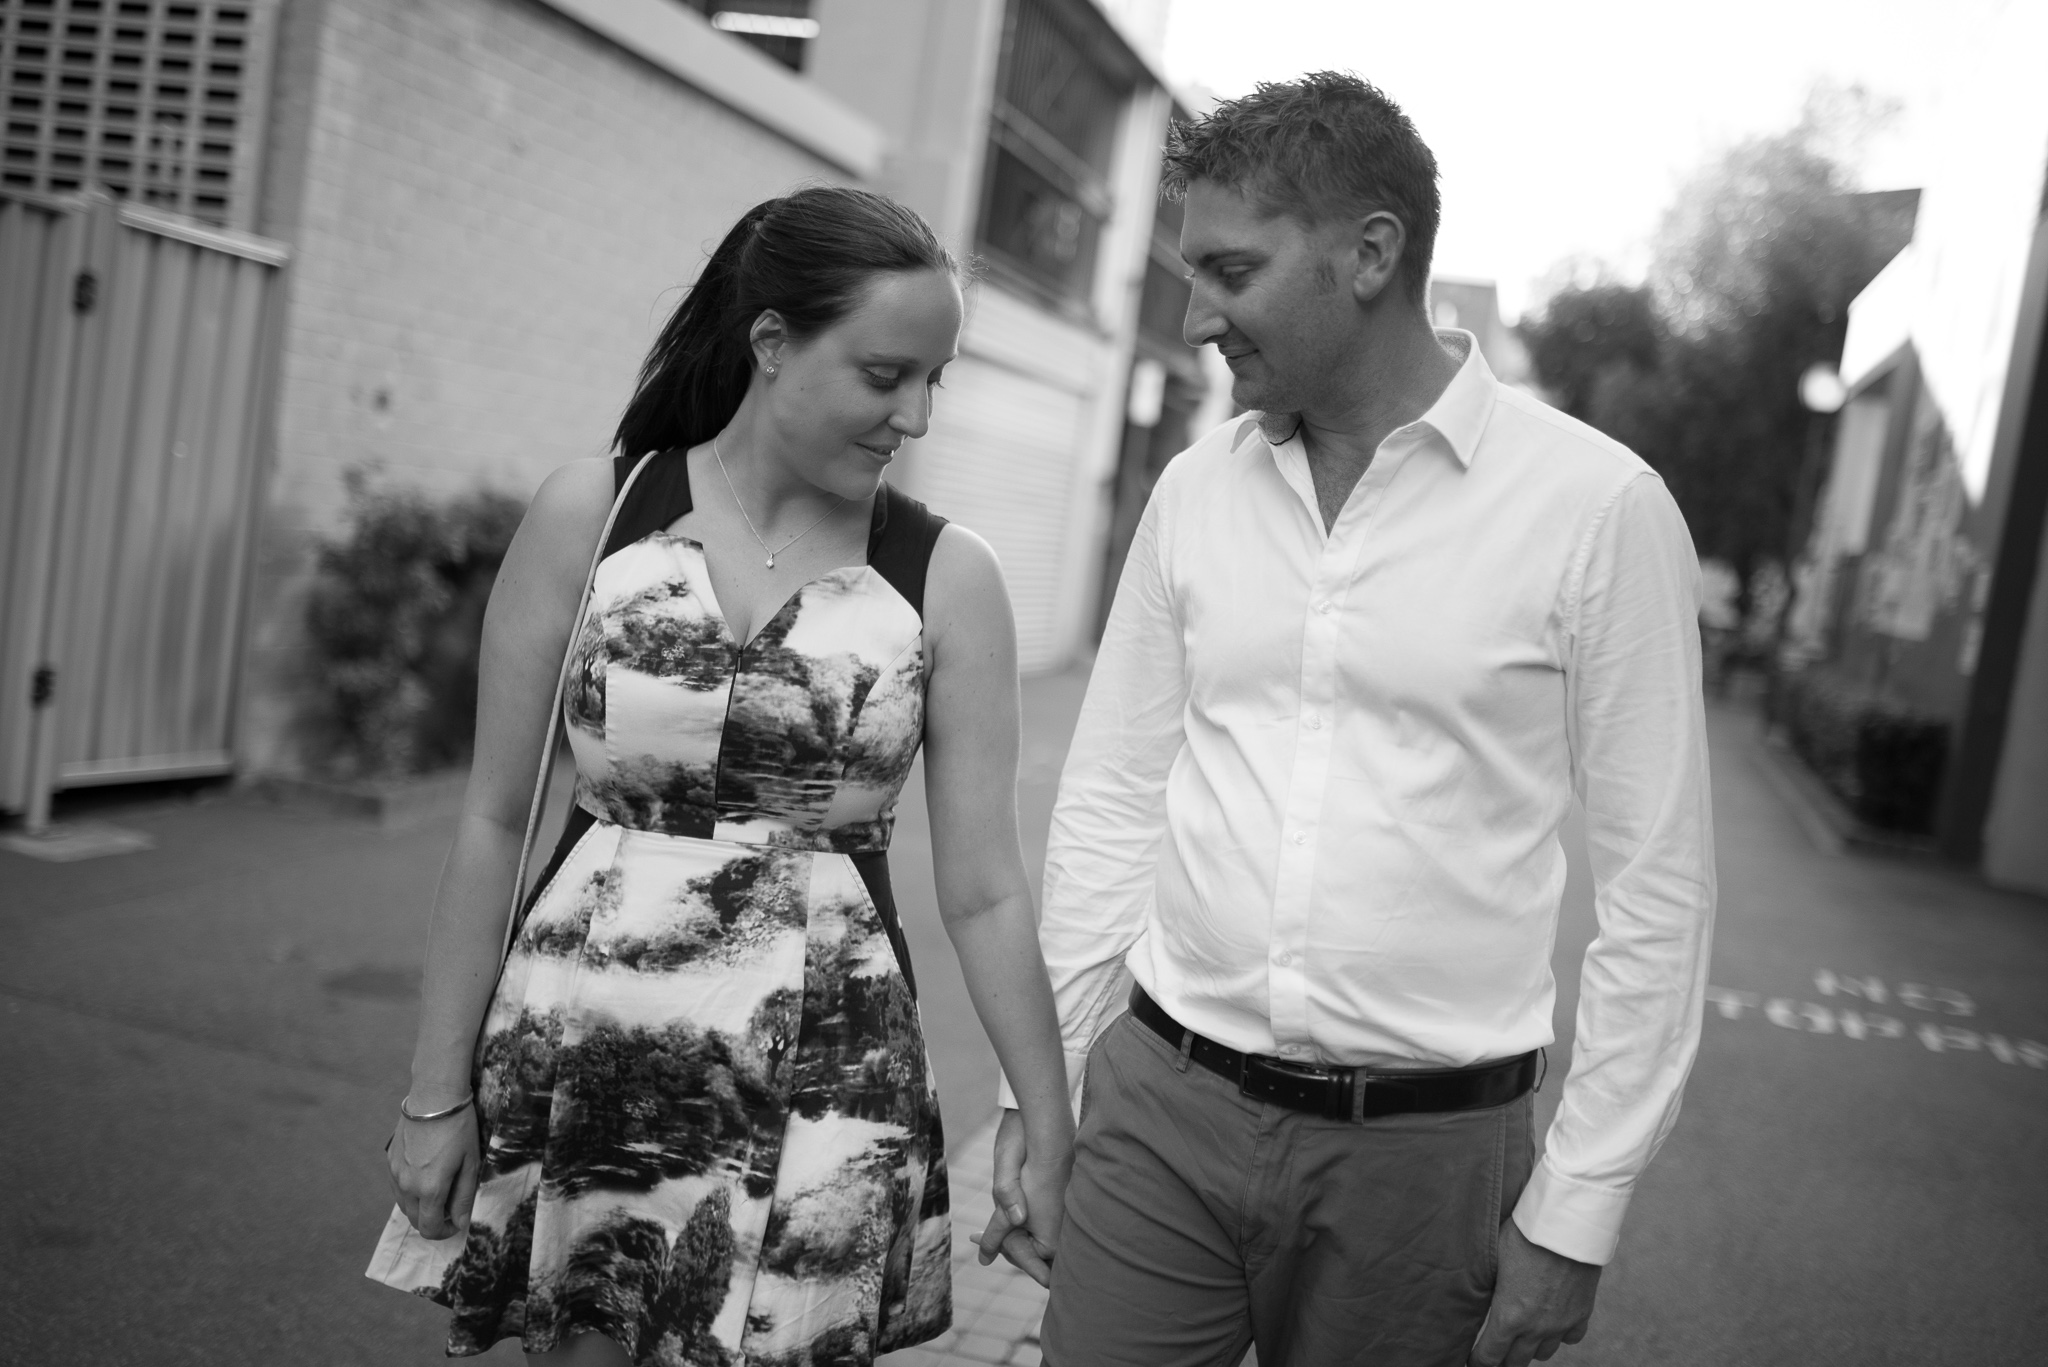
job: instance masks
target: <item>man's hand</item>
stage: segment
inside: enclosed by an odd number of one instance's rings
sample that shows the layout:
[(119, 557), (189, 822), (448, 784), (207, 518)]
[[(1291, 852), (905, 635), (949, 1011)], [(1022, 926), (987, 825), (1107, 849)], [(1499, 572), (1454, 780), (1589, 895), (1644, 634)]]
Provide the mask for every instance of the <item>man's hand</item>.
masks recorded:
[(1533, 1360), (1549, 1360), (1561, 1344), (1577, 1344), (1586, 1334), (1602, 1268), (1597, 1265), (1578, 1262), (1528, 1241), (1511, 1218), (1503, 1223), (1499, 1238), (1497, 1280), (1488, 1316), (1469, 1356), (1468, 1367), (1525, 1367)]
[(1071, 1150), (1053, 1154), (1029, 1154), (1022, 1116), (1018, 1110), (1006, 1109), (999, 1123), (994, 1146), (993, 1213), (978, 1241), (980, 1264), (989, 1265), (1000, 1254), (1043, 1286), (1050, 1286), (1050, 1269), (1063, 1216), (1064, 1197), (1072, 1160)]

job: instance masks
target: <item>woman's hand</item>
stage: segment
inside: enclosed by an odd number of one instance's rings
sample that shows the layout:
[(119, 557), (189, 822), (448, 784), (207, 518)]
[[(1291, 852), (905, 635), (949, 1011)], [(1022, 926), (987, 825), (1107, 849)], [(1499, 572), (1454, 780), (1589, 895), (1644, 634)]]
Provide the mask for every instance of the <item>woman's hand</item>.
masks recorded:
[(401, 1118), (386, 1149), (396, 1204), (425, 1239), (442, 1239), (467, 1231), (479, 1178), (480, 1160), (475, 1110), (473, 1106), (456, 1115), (437, 1120), (417, 1121)]
[(1064, 1214), (1064, 1200), (1072, 1165), (1071, 1137), (1066, 1144), (1040, 1144), (1041, 1153), (1031, 1151), (1020, 1111), (1006, 1108), (995, 1137), (993, 1197), (996, 1206), (979, 1241), (981, 1265), (990, 1265), (999, 1254), (1044, 1286), (1048, 1286)]

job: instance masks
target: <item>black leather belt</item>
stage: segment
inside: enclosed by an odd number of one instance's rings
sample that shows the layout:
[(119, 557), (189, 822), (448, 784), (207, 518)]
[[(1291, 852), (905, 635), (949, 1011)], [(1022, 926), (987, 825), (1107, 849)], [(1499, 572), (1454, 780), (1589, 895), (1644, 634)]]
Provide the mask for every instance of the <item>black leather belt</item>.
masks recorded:
[(1234, 1050), (1183, 1028), (1140, 987), (1132, 987), (1131, 1013), (1192, 1061), (1238, 1084), (1243, 1095), (1335, 1119), (1360, 1120), (1401, 1113), (1461, 1111), (1501, 1106), (1520, 1097), (1538, 1083), (1538, 1054), (1536, 1050), (1513, 1059), (1461, 1069), (1414, 1071), (1316, 1067)]

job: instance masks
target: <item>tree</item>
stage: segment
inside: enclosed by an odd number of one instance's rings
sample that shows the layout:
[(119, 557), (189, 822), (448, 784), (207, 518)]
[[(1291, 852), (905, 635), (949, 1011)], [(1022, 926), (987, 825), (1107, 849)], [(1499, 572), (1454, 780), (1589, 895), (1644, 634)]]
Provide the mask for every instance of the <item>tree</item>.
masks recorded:
[(1664, 345), (1664, 325), (1649, 286), (1603, 281), (1585, 286), (1569, 286), (1552, 296), (1543, 314), (1523, 329), (1537, 380), (1565, 412), (1596, 425), (1596, 393), (1617, 382), (1635, 382), (1657, 370)]
[(1742, 142), (1707, 164), (1684, 186), (1660, 227), (1650, 277), (1641, 287), (1608, 282), (1566, 286), (1523, 329), (1537, 377), (1566, 410), (1631, 446), (1664, 476), (1686, 517), (1700, 554), (1722, 559), (1735, 569), (1745, 612), (1756, 571), (1785, 557), (1816, 432), (1797, 396), (1798, 379), (1809, 365), (1839, 357), (1850, 302), (1910, 236), (1911, 199), (1855, 193), (1844, 154), (1890, 113), (1861, 90), (1820, 87), (1791, 130)]

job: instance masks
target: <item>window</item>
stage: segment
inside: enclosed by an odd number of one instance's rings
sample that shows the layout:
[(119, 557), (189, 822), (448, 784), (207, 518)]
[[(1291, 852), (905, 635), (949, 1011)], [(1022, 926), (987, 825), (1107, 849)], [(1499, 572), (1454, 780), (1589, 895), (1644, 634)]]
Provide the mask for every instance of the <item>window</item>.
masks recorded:
[(1192, 357), (1181, 338), (1191, 292), (1179, 246), (1184, 210), (1181, 202), (1162, 199), (1157, 207), (1143, 280), (1139, 311), (1139, 333), (1169, 354), (1185, 352)]
[(17, 0), (0, 6), (0, 89), (5, 92), (7, 118), (0, 139), (0, 184), (59, 195), (97, 186), (113, 194), (217, 224), (248, 227), (254, 212), (255, 175), (261, 140), (260, 111), (254, 108), (275, 0), (245, 0), (241, 3), (143, 3), (138, 0)]
[(993, 268), (1067, 313), (1085, 314), (1093, 282), (1099, 235), (1112, 207), (1108, 181), (1120, 113), (1138, 75), (1120, 41), (1090, 6), (1053, 0), (1009, 0), (991, 122), (979, 241)]
[(690, 7), (704, 14), (716, 28), (752, 45), (793, 70), (801, 72), (810, 41), (819, 33), (819, 24), (810, 14), (810, 0), (684, 0)]

